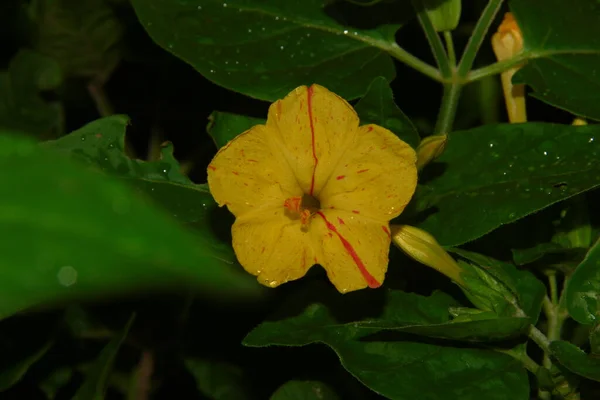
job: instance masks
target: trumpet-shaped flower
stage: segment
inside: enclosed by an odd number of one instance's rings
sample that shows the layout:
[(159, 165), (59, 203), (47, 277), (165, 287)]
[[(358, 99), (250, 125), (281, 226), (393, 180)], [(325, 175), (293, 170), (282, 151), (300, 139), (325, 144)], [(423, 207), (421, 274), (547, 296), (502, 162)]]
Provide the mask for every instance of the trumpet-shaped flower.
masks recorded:
[(241, 265), (263, 284), (272, 287), (303, 277), (312, 265), (319, 264), (326, 270), (329, 279), (341, 293), (369, 287), (374, 288), (382, 284), (387, 269), (390, 240), (389, 221), (401, 213), (414, 193), (417, 179), (416, 155), (413, 149), (388, 130), (376, 125), (359, 125), (358, 115), (346, 101), (321, 86), (300, 87), (270, 106), (266, 124), (254, 126), (221, 148), (208, 167), (208, 181), (211, 192), (220, 206), (226, 205), (236, 218), (232, 228), (233, 247)]

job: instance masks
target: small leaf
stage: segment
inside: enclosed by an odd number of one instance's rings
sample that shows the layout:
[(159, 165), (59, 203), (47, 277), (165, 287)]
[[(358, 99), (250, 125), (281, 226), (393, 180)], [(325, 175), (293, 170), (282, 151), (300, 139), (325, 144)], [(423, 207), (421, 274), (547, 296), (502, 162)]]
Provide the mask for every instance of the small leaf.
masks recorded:
[(413, 124), (408, 118), (397, 106), (394, 101), (393, 93), (386, 79), (382, 77), (377, 77), (371, 83), (366, 94), (359, 101), (356, 105), (355, 109), (360, 118), (361, 124), (366, 124), (371, 123), (379, 125), (393, 132), (401, 139), (416, 149), (419, 144), (420, 138), (419, 134)]
[(219, 149), (240, 134), (246, 131), (256, 125), (263, 124), (267, 121), (264, 119), (256, 118), (230, 113), (214, 111), (209, 117), (209, 123), (207, 127), (207, 131)]
[[(546, 293), (546, 289), (543, 283), (536, 278), (531, 272), (517, 269), (514, 265), (472, 252), (461, 249), (452, 249), (451, 251), (472, 262), (479, 266), (483, 271), (491, 276), (499, 283), (505, 286), (516, 298), (520, 309), (530, 318), (532, 323), (535, 324), (541, 311), (543, 299)], [(503, 307), (512, 311), (511, 304), (507, 304)], [(508, 301), (504, 298), (503, 301)]]
[(213, 400), (245, 400), (251, 398), (243, 372), (240, 368), (234, 365), (222, 362), (216, 362), (198, 359), (186, 358), (184, 362), (187, 369), (195, 379), (197, 388), (202, 395)]
[(45, 101), (40, 95), (41, 91), (56, 89), (62, 82), (62, 73), (57, 63), (52, 59), (30, 50), (20, 50), (11, 60), (7, 71), (0, 72), (0, 127), (7, 130), (20, 131), (43, 138), (56, 137), (63, 133), (62, 108), (60, 104)]
[[(394, 65), (387, 52), (393, 51), (396, 45), (394, 33), (413, 14), (408, 2), (385, 2), (366, 8), (343, 2), (324, 2), (320, 0), (293, 2), (286, 0), (272, 0), (267, 2), (258, 0), (134, 0), (132, 3), (138, 17), (152, 39), (162, 47), (190, 64), (203, 75), (214, 83), (257, 99), (272, 101), (282, 98), (297, 86), (318, 83), (349, 100), (361, 97), (375, 77), (382, 76), (389, 82), (395, 77)], [(358, 25), (365, 28), (360, 29), (348, 25)]]
[(103, 400), (108, 385), (108, 381), (118, 352), (124, 342), (136, 316), (133, 314), (120, 334), (114, 338), (107, 344), (89, 370), (83, 383), (71, 400)]
[(322, 382), (314, 381), (300, 381), (294, 380), (292, 381), (288, 381), (277, 389), (270, 398), (270, 400), (335, 400), (339, 399), (336, 393), (328, 386)]
[(583, 377), (600, 382), (600, 359), (591, 355), (588, 355), (576, 346), (566, 341), (555, 341), (550, 344), (550, 348), (553, 357), (554, 357), (565, 367), (572, 372)]
[(529, 84), (534, 90), (533, 96), (545, 102), (581, 116), (600, 120), (600, 77), (597, 73), (597, 66), (600, 61), (600, 26), (597, 22), (600, 11), (600, 2), (585, 0), (530, 0), (526, 1), (512, 0), (509, 7), (514, 14), (524, 38), (524, 49), (528, 61), (515, 77), (516, 82)]
[(552, 254), (560, 254), (569, 251), (562, 246), (556, 243), (541, 243), (531, 248), (523, 249), (512, 249), (513, 259), (516, 265), (525, 265), (536, 261), (542, 258), (547, 255)]
[(600, 239), (595, 244), (589, 251), (584, 259), (578, 266), (568, 282), (565, 291), (566, 302), (569, 313), (573, 319), (582, 324), (592, 324), (597, 323), (600, 316)]
[(583, 127), (538, 123), (521, 124), (501, 124), (452, 133), (444, 152), (438, 160), (425, 167), (421, 182), (408, 210), (401, 216), (404, 220), (412, 216), (416, 223), (410, 223), (432, 234), (442, 246), (456, 246), (473, 240), (501, 226), (515, 221), (557, 202), (594, 188), (600, 186), (600, 158), (593, 155), (600, 150), (600, 124)]

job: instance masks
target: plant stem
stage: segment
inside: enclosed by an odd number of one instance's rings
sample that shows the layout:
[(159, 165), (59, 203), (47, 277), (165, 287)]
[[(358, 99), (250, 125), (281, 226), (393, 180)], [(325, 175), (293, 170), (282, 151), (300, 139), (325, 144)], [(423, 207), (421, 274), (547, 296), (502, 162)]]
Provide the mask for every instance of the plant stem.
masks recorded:
[(88, 91), (94, 102), (97, 110), (101, 117), (106, 117), (114, 114), (114, 110), (112, 105), (105, 92), (103, 83), (94, 81), (88, 84)]
[(518, 360), (522, 363), (525, 368), (533, 374), (537, 374), (540, 367), (540, 365), (538, 364), (525, 353), (524, 351), (522, 352), (515, 351), (514, 349), (507, 349), (493, 348), (494, 351), (506, 354)]
[(444, 84), (444, 90), (441, 104), (434, 132), (437, 134), (448, 134), (452, 129), (455, 117), (461, 90), (463, 84), (457, 83)]
[(549, 354), (550, 350), (549, 346), (550, 344), (550, 340), (538, 329), (533, 325), (529, 326), (528, 334), (529, 338), (531, 338), (545, 353)]
[(388, 53), (399, 61), (405, 64), (419, 72), (436, 81), (442, 82), (444, 79), (441, 75), (438, 69), (423, 61), (417, 57), (411, 54), (397, 44), (394, 43), (384, 49), (388, 52)]
[(457, 59), (456, 61), (456, 56), (452, 34), (450, 31), (444, 31), (443, 34), (449, 61), (451, 67), (455, 67), (456, 65)]
[(466, 46), (460, 62), (458, 66), (458, 76), (462, 78), (466, 77), (472, 67), (477, 54), (493, 21), (503, 2), (503, 0), (490, 0), (482, 13)]
[(495, 75), (503, 72), (524, 62), (528, 59), (534, 58), (532, 54), (527, 52), (523, 52), (510, 59), (499, 62), (480, 68), (473, 70), (467, 74), (464, 80), (465, 83), (470, 83), (486, 77)]
[(417, 14), (417, 17), (430, 46), (434, 57), (439, 68), (440, 73), (443, 78), (451, 78), (453, 75), (448, 56), (441, 40), (426, 12), (425, 8), (421, 0), (412, 0), (413, 6)]

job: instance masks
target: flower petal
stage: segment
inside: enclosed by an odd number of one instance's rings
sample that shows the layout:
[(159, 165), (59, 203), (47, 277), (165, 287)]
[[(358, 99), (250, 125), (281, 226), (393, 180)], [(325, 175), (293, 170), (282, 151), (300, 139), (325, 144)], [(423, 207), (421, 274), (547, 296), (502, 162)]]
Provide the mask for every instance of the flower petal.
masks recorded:
[(292, 172), (278, 150), (275, 149), (273, 138), (278, 134), (263, 125), (257, 125), (237, 137), (221, 148), (208, 167), (208, 182), (212, 195), (220, 206), (227, 205), (230, 211), (237, 217), (251, 211), (259, 211), (266, 208), (282, 208), (286, 198), (302, 195), (302, 192)]
[(280, 206), (280, 209), (250, 214), (237, 219), (232, 228), (232, 243), (238, 260), (247, 272), (256, 276), (259, 282), (267, 286), (275, 287), (288, 281), (299, 279), (316, 263), (315, 254), (310, 244), (310, 238), (308, 233), (301, 229), (301, 224), (299, 220), (292, 220), (285, 215), (284, 208)]
[(346, 152), (341, 163), (337, 166), (331, 178), (322, 191), (319, 198), (323, 209), (341, 209), (379, 220), (389, 221), (399, 215), (405, 208), (415, 191), (417, 180), (416, 153), (412, 148), (387, 129), (374, 125), (366, 125), (359, 128), (356, 140)]
[(270, 107), (267, 122), (268, 127), (279, 131), (281, 149), (304, 192), (310, 195), (318, 196), (321, 189), (332, 173), (348, 145), (353, 141), (357, 131), (359, 121), (356, 113), (353, 109), (345, 100), (321, 86), (316, 85), (310, 87), (302, 86), (296, 89), (283, 99), (276, 102)]
[[(382, 284), (387, 270), (389, 250), (391, 241), (389, 228), (387, 222), (380, 222), (344, 211), (338, 210), (326, 210), (317, 212), (311, 222), (310, 231), (319, 262), (327, 272), (329, 279), (341, 293), (362, 289), (368, 286), (372, 288), (378, 287)], [(320, 244), (320, 248), (316, 248), (316, 244)]]

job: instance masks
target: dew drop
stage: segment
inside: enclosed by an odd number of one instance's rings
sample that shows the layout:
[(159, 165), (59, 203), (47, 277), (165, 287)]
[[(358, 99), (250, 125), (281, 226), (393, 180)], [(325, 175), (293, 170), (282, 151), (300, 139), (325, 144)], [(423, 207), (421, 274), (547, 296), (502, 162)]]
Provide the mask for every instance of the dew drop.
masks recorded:
[(57, 278), (60, 285), (67, 287), (71, 286), (76, 283), (78, 273), (76, 269), (71, 266), (64, 266), (60, 268), (57, 274)]

